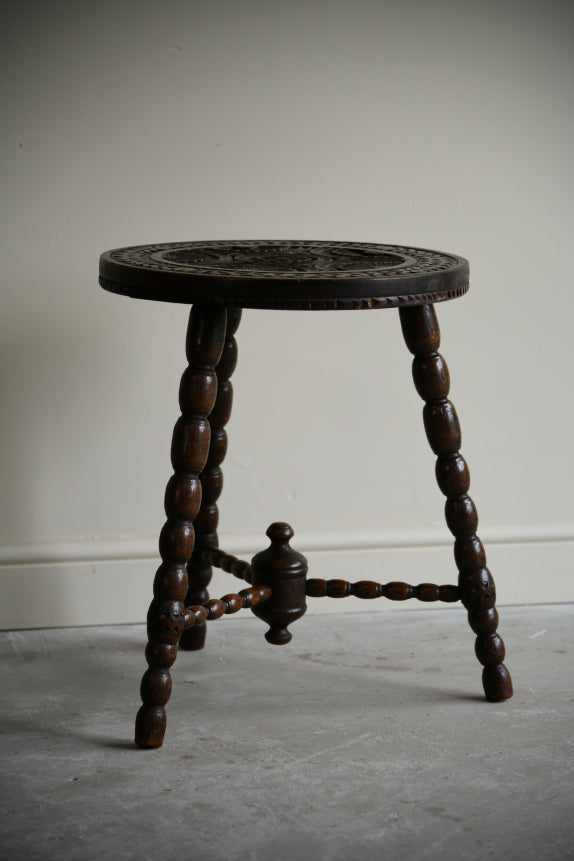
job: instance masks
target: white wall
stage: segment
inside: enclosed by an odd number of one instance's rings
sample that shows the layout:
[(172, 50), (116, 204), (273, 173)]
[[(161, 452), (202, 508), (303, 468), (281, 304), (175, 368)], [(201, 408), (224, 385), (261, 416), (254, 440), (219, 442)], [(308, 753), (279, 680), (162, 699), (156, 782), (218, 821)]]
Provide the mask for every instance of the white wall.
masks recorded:
[[(502, 603), (573, 600), (572, 408), (570, 374), (572, 299), (574, 14), (564, 2), (365, 2), (276, 2), (57, 2), (14, 5), (2, 27), (2, 220), (0, 589), (3, 627), (142, 620), (151, 592), (179, 380), (184, 364), (185, 308), (113, 297), (97, 287), (98, 253), (108, 248), (145, 242), (225, 238), (309, 238), (409, 244), (459, 253), (471, 260), (472, 290), (466, 298), (439, 307), (444, 354), (449, 364), (482, 530)], [(308, 551), (314, 576), (453, 582), (456, 577), (439, 494), (396, 311), (309, 314), (253, 311), (244, 313), (221, 510), (222, 546), (247, 555), (264, 545), (263, 532), (274, 518), (294, 524), (297, 548)], [(324, 599), (318, 609), (341, 610), (343, 605)], [(220, 579), (213, 594), (224, 594), (230, 584)]]

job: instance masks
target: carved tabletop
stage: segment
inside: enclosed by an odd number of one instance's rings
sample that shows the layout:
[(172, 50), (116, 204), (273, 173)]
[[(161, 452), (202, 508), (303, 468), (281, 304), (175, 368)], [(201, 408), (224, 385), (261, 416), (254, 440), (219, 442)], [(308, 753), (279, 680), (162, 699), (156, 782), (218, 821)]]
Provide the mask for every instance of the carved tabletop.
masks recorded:
[(431, 250), (401, 246), (348, 242), (261, 240), (238, 240), (234, 241), (184, 242), (126, 247), (105, 252), (100, 259), (100, 285), (108, 291), (137, 298), (171, 302), (211, 304), (252, 308), (313, 310), (332, 309), (378, 308), (428, 304), (455, 298), (468, 290), (468, 262), (459, 256)]

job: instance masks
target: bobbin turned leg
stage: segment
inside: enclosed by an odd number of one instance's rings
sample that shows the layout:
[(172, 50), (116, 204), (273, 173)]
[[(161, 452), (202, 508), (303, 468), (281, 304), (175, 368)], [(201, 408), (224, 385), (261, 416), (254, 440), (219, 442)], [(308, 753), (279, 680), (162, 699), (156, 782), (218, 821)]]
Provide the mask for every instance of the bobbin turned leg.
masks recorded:
[(171, 694), (171, 679), (169, 669), (175, 661), (178, 643), (184, 626), (184, 612), (188, 581), (186, 565), (194, 550), (194, 534), (193, 521), (199, 511), (201, 500), (201, 486), (199, 475), (205, 464), (209, 449), (210, 429), (208, 418), (216, 399), (217, 379), (214, 368), (220, 358), (224, 343), (226, 324), (226, 309), (194, 306), (190, 314), (186, 343), (188, 366), (181, 377), (179, 400), (182, 414), (175, 425), (172, 442), (171, 457), (174, 473), (167, 485), (165, 496), (166, 521), (160, 535), (159, 548), (162, 561), (154, 579), (154, 596), (148, 612), (148, 642), (146, 657), (149, 667), (142, 679), (141, 688), (142, 705), (136, 719), (135, 742), (142, 747), (158, 747), (162, 745), (166, 724), (165, 706)]
[(503, 663), (505, 652), (503, 641), (497, 634), (498, 616), (495, 606), (495, 588), (493, 579), (487, 567), (484, 548), (476, 533), (478, 518), (475, 506), (468, 494), (470, 476), (466, 462), (459, 452), (461, 436), (460, 427), (454, 406), (448, 399), (450, 382), (448, 368), (442, 356), (437, 352), (440, 345), (440, 332), (434, 306), (427, 305), (400, 308), (400, 315), (403, 335), (408, 348), (415, 357), (413, 363), (413, 378), (418, 393), (426, 403), (423, 412), (426, 434), (433, 452), (437, 455), (436, 474), (438, 485), (446, 498), (445, 515), (448, 527), (455, 537), (454, 554), (459, 573), (459, 587), (463, 604), (467, 610), (470, 626), (477, 636), (475, 646), (476, 655), (483, 666), (483, 684), (487, 700), (497, 702), (511, 697), (513, 692), (510, 674)]
[[(237, 361), (237, 344), (234, 336), (240, 323), (242, 308), (229, 308), (227, 314), (227, 326), (223, 351), (216, 368), (218, 386), (215, 404), (209, 416), (211, 431), (211, 438), (208, 458), (200, 477), (202, 493), (200, 510), (194, 522), (195, 538), (195, 547), (191, 558), (187, 566), (189, 586), (185, 601), (186, 606), (203, 604), (210, 598), (207, 589), (212, 576), (212, 567), (201, 559), (201, 551), (204, 546), (218, 547), (217, 531), (219, 515), (217, 504), (223, 485), (223, 475), (220, 466), (225, 457), (227, 449), (227, 436), (225, 427), (230, 417), (232, 407), (233, 391), (230, 379), (235, 369)], [(198, 650), (204, 647), (206, 632), (206, 623), (202, 622), (184, 631), (179, 642), (181, 650)]]
[(306, 612), (306, 576), (308, 568), (306, 558), (288, 545), (295, 532), (288, 523), (276, 522), (267, 529), (266, 534), (271, 542), (270, 547), (253, 557), (251, 565), (253, 586), (268, 585), (272, 590), (271, 598), (265, 603), (252, 608), (252, 612), (271, 626), (264, 636), (269, 643), (280, 645), (290, 642), (292, 635), (286, 628)]

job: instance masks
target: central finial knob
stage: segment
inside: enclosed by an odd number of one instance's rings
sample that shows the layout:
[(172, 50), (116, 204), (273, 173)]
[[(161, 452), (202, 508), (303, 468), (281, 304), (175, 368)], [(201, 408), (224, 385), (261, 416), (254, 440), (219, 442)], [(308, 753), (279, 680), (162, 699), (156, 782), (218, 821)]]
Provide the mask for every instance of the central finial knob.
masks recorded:
[(265, 636), (268, 642), (278, 645), (282, 645), (290, 641), (292, 636), (287, 629), (288, 625), (303, 615), (306, 608), (305, 598), (306, 588), (307, 561), (303, 555), (291, 548), (288, 542), (294, 535), (294, 529), (286, 522), (275, 522), (268, 527), (266, 534), (270, 541), (270, 546), (255, 556), (251, 564), (253, 586), (266, 585), (271, 586), (272, 592), (270, 600), (253, 608), (253, 613), (266, 622), (270, 627)]
[(282, 522), (275, 522), (270, 525), (266, 531), (267, 537), (273, 542), (289, 543), (289, 540), (295, 535), (293, 528), (288, 523)]

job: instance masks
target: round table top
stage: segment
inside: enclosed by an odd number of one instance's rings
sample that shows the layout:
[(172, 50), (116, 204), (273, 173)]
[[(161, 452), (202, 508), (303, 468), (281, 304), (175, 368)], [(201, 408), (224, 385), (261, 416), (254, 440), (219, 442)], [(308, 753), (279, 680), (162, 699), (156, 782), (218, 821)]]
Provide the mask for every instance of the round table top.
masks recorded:
[(217, 240), (135, 246), (107, 251), (100, 258), (100, 285), (108, 291), (136, 298), (191, 304), (196, 303), (252, 308), (309, 310), (395, 307), (410, 304), (428, 304), (455, 298), (468, 290), (468, 262), (459, 256), (431, 250), (400, 246), (350, 242), (275, 240), (251, 240), (221, 241)]

